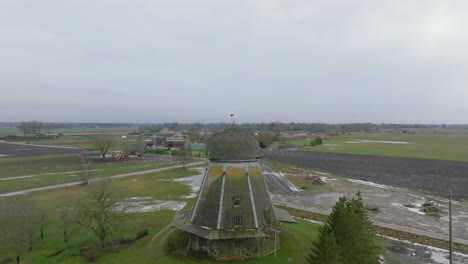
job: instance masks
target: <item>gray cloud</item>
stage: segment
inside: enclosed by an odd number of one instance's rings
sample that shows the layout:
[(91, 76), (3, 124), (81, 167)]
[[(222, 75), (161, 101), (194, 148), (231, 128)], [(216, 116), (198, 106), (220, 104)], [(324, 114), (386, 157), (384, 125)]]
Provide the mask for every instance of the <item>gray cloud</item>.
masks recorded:
[(264, 121), (347, 122), (467, 123), (468, 101), (467, 77), (468, 59), (467, 3), (458, 1), (234, 1), (37, 1), (0, 1), (0, 121), (14, 121), (34, 119), (53, 121), (161, 122), (168, 121), (191, 122), (227, 121), (231, 112), (236, 113), (238, 122)]

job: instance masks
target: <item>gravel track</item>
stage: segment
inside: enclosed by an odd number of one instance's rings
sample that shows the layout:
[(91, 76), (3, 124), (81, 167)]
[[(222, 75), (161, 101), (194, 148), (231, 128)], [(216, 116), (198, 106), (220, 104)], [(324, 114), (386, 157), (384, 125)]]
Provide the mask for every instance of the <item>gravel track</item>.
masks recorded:
[(445, 195), (451, 190), (456, 195), (468, 197), (468, 162), (463, 162), (425, 159), (359, 155), (316, 152), (275, 150), (265, 152), (265, 158), (268, 159), (296, 165), (320, 171), (327, 172), (357, 179), (400, 187), (422, 190)]

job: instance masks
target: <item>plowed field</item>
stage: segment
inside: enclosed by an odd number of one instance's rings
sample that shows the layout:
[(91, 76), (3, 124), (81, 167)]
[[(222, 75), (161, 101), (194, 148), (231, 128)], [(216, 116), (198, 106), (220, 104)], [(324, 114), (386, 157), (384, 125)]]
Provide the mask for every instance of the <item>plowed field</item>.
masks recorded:
[(309, 168), (320, 171), (327, 172), (353, 178), (400, 187), (423, 190), (440, 194), (447, 194), (451, 189), (453, 194), (468, 197), (468, 163), (464, 162), (437, 160), (425, 159), (359, 155), (297, 151), (274, 150), (265, 152), (265, 158)]

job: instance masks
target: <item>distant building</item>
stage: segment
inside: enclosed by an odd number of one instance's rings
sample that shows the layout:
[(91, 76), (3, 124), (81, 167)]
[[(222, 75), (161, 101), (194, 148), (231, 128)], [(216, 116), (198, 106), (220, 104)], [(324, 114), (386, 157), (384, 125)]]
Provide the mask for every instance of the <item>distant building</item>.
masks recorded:
[(206, 144), (202, 143), (197, 143), (195, 144), (190, 144), (190, 149), (193, 151), (200, 151), (204, 152), (206, 149)]
[(177, 133), (167, 138), (166, 139), (166, 147), (171, 148), (178, 148), (183, 147), (187, 140), (187, 137), (181, 134)]
[(194, 250), (205, 251), (211, 256), (219, 260), (240, 260), (262, 256), (270, 254), (279, 248), (279, 229), (281, 222), (296, 223), (286, 211), (274, 207), (262, 174), (258, 160), (263, 156), (257, 140), (253, 137), (239, 130), (234, 125), (223, 132), (215, 134), (210, 138), (207, 147), (207, 155), (210, 161), (199, 192), (195, 207), (189, 210), (177, 213), (172, 224), (176, 228), (187, 232), (189, 237), (188, 246)]

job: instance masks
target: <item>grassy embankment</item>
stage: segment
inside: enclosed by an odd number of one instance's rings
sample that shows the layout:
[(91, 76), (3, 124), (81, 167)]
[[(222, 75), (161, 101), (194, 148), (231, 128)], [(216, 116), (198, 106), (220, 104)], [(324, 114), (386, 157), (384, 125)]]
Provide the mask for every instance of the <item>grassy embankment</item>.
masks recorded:
[[(81, 174), (82, 167), (78, 155), (67, 154), (65, 155), (49, 155), (29, 157), (9, 158), (0, 159), (0, 193), (50, 185), (77, 181), (81, 180), (82, 172)], [(91, 166), (90, 177), (102, 177), (131, 172), (155, 169), (175, 165), (174, 163), (153, 161), (154, 160), (142, 161), (137, 160), (133, 161), (96, 161)], [(22, 176), (29, 176), (31, 177), (17, 178)]]
[[(468, 135), (464, 134), (420, 134), (386, 133), (354, 133), (356, 134), (338, 136), (324, 140), (324, 145), (312, 147), (308, 146), (311, 140), (300, 140), (287, 142), (297, 146), (299, 150), (350, 154), (373, 155), (420, 158), (460, 161), (468, 161)], [(409, 144), (392, 144), (380, 142), (351, 143), (358, 140), (390, 141), (405, 142)]]
[[(63, 242), (62, 234), (63, 230), (60, 215), (57, 209), (65, 207), (74, 207), (78, 199), (83, 199), (87, 187), (76, 186), (64, 189), (35, 193), (29, 196), (32, 202), (46, 214), (45, 237), (34, 245), (33, 250), (24, 254), (22, 263), (85, 263), (84, 259), (79, 254), (81, 248), (85, 248), (96, 241), (90, 232), (83, 230), (76, 230), (72, 232), (68, 243)], [(129, 245), (100, 254), (95, 263), (195, 263), (193, 260), (182, 255), (172, 256), (167, 256), (164, 250), (164, 240), (172, 230), (168, 229), (156, 238), (155, 235), (169, 225), (175, 213), (169, 210), (160, 210), (162, 211), (129, 214), (125, 227), (120, 228), (120, 234), (112, 238), (114, 239), (134, 237), (137, 232), (144, 228), (148, 228), (149, 235)], [(195, 175), (196, 172), (184, 170), (173, 170), (158, 173), (116, 180), (112, 181), (124, 197), (153, 197), (159, 200), (174, 200), (187, 202), (186, 208), (193, 207), (195, 198), (186, 199), (182, 196), (190, 193), (190, 187), (170, 180)], [(281, 248), (277, 254), (277, 263), (301, 263), (308, 252), (310, 247), (310, 242), (316, 235), (319, 226), (300, 220), (298, 225), (287, 225), (281, 236)], [(242, 263), (275, 263), (274, 254), (267, 257)], [(61, 250), (65, 250), (53, 258), (48, 256)], [(3, 252), (0, 256), (8, 256), (12, 258), (14, 254)], [(215, 263), (210, 260), (203, 260), (197, 263)]]

